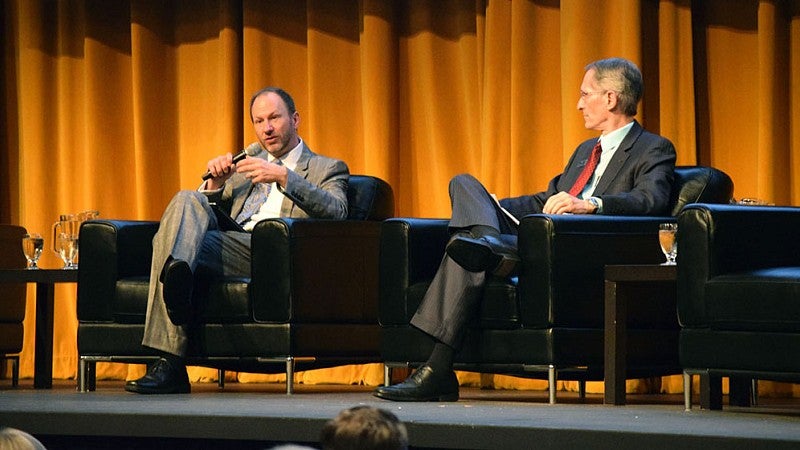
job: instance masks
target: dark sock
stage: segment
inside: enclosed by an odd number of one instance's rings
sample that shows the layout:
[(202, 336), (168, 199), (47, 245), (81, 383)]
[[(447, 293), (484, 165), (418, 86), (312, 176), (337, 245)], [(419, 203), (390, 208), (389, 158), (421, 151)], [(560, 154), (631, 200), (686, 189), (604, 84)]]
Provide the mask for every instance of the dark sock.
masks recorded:
[(185, 367), (185, 363), (182, 357), (176, 355), (163, 352), (161, 357), (168, 361), (174, 369), (179, 370)]
[(491, 236), (496, 238), (500, 238), (500, 231), (494, 227), (483, 225), (476, 225), (471, 228), (470, 232), (475, 238), (479, 238), (483, 236)]
[(434, 371), (439, 373), (453, 370), (453, 365), (454, 349), (451, 347), (441, 342), (437, 342), (427, 362), (427, 363)]
[(461, 236), (466, 237), (473, 237), (471, 232), (469, 228), (463, 228), (459, 229), (451, 229), (450, 232), (450, 238), (451, 240), (456, 238), (457, 237)]

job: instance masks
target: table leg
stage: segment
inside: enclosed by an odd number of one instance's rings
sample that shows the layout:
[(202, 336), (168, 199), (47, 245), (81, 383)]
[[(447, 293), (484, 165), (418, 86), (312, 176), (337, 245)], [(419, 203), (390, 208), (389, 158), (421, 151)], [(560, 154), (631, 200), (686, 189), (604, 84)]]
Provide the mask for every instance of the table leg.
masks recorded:
[(627, 305), (624, 293), (618, 292), (618, 283), (611, 281), (605, 281), (605, 311), (604, 316), (605, 322), (604, 337), (605, 341), (604, 364), (604, 404), (625, 405), (626, 401), (626, 346), (627, 332), (626, 327)]
[(700, 405), (702, 409), (717, 410), (722, 410), (722, 377), (715, 374), (711, 375), (708, 371), (700, 372)]
[(53, 334), (54, 294), (54, 284), (42, 282), (36, 284), (36, 307), (35, 330), (34, 376), (34, 388), (41, 389), (52, 389)]

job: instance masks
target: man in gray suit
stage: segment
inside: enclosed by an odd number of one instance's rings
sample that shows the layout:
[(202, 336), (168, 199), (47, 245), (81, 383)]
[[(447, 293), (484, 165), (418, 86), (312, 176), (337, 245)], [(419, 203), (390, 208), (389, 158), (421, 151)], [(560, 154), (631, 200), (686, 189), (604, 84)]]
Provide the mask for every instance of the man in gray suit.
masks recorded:
[[(143, 345), (160, 351), (162, 356), (141, 378), (127, 382), (125, 389), (131, 392), (150, 394), (171, 393), (187, 393), (191, 390), (183, 357), (188, 343), (186, 329), (192, 313), (191, 299), (195, 273), (201, 269), (204, 274), (234, 277), (250, 277), (250, 258), (251, 230), (259, 220), (275, 217), (345, 219), (348, 213), (347, 188), (350, 171), (344, 162), (315, 154), (305, 144), (297, 133), (300, 117), (291, 96), (280, 88), (268, 87), (254, 93), (250, 103), (251, 119), (258, 141), (245, 150), (247, 157), (236, 162), (230, 153), (208, 161), (206, 180), (197, 191), (180, 191), (172, 200), (162, 216), (159, 229), (154, 238), (148, 302)], [(212, 209), (211, 203), (215, 203), (218, 211)]]
[(641, 72), (632, 62), (617, 57), (593, 62), (586, 66), (577, 107), (582, 112), (586, 128), (601, 131), (601, 137), (582, 142), (569, 160), (563, 173), (551, 180), (545, 192), (496, 201), (473, 176), (457, 175), (450, 182), (452, 215), (449, 225), (452, 235), (437, 273), (411, 321), (413, 325), (437, 340), (429, 360), (401, 384), (376, 388), (374, 396), (395, 401), (454, 401), (458, 399), (458, 383), (453, 368), (453, 355), (460, 345), (467, 322), (478, 309), (487, 272), (500, 276), (510, 276), (519, 260), (516, 250), (517, 219), (532, 213), (561, 214), (655, 215), (668, 214), (668, 204), (674, 177), (675, 149), (669, 140), (644, 130), (634, 118), (643, 88)]

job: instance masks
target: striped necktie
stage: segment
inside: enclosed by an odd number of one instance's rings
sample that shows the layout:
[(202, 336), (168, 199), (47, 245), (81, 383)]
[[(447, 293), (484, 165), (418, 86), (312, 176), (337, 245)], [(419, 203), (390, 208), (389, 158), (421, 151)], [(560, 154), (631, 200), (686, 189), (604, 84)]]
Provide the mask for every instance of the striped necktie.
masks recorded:
[[(246, 200), (242, 210), (237, 216), (235, 220), (241, 225), (244, 225), (261, 207), (266, 202), (272, 187), (273, 183), (255, 183), (251, 191)], [(275, 159), (273, 163), (278, 165), (282, 165), (282, 161), (279, 159)]]

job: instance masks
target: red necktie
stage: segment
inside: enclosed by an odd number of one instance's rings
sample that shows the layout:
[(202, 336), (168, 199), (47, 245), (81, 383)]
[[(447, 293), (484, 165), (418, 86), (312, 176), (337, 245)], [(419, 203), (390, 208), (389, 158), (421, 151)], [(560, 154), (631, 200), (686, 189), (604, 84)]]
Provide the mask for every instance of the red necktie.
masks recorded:
[(586, 184), (591, 177), (600, 159), (602, 149), (599, 139), (591, 153), (583, 169), (575, 183), (569, 191), (569, 194), (573, 196), (577, 196), (582, 192), (586, 185)]

